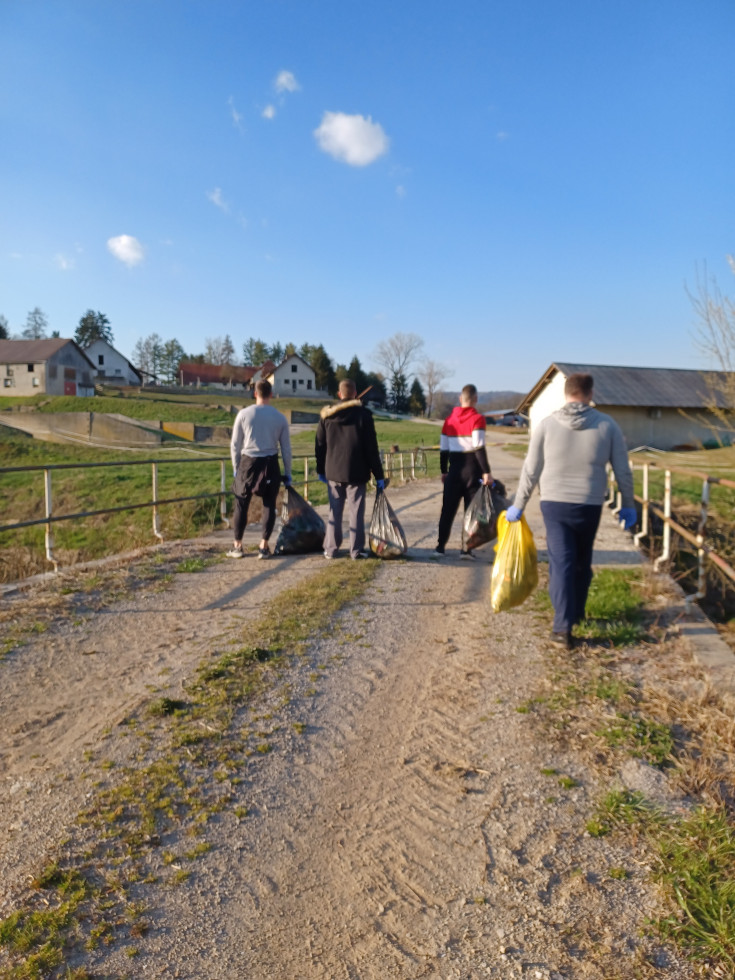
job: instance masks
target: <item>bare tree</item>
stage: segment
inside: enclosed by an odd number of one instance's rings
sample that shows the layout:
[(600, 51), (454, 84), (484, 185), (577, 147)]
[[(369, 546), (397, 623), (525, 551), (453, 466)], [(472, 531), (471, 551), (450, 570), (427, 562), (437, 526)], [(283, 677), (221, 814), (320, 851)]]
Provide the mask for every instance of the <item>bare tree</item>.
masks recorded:
[(29, 312), (26, 321), (26, 325), (21, 334), (24, 339), (41, 339), (47, 336), (48, 321), (46, 316), (39, 307), (35, 307), (32, 311)]
[[(732, 298), (723, 295), (715, 278), (708, 277), (706, 264), (702, 273), (697, 272), (696, 287), (695, 291), (686, 290), (697, 319), (697, 327), (694, 337), (695, 346), (712, 363), (720, 369), (703, 372), (709, 395), (709, 409), (717, 420), (715, 435), (719, 438), (722, 432), (727, 433), (729, 439), (733, 426), (733, 414), (735, 407), (735, 303)], [(735, 257), (727, 256), (731, 270), (735, 275)]]
[(427, 358), (422, 362), (417, 375), (423, 385), (425, 390), (426, 406), (426, 416), (431, 417), (434, 404), (434, 399), (435, 395), (445, 380), (454, 373), (445, 366), (433, 360)]
[(399, 332), (379, 343), (374, 354), (374, 358), (390, 377), (405, 376), (407, 380), (410, 374), (409, 369), (423, 346), (423, 339), (414, 333), (405, 334)]

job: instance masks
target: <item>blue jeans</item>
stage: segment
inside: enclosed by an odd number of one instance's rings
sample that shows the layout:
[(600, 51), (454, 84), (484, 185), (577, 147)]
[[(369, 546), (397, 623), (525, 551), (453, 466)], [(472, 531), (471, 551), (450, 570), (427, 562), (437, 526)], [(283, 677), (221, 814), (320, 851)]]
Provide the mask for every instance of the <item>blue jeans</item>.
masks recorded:
[(583, 619), (592, 575), (592, 558), (594, 541), (600, 520), (602, 505), (581, 504), (549, 501), (541, 501), (541, 509), (546, 529), (547, 545), (549, 561), (549, 592), (554, 612), (553, 632), (570, 633), (573, 626)]

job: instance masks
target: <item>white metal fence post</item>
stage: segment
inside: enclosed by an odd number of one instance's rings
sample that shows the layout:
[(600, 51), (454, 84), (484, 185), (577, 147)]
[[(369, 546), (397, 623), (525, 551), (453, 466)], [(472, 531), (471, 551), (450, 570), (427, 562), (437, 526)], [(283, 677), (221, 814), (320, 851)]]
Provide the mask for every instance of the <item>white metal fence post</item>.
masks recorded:
[(50, 469), (44, 469), (45, 496), (45, 517), (47, 521), (45, 531), (45, 543), (46, 559), (54, 565), (54, 572), (58, 572), (58, 564), (53, 554), (54, 542), (54, 537), (52, 527), (51, 518), (53, 510), (52, 497), (52, 475)]
[(671, 511), (671, 471), (667, 469), (665, 473), (664, 504), (663, 552), (654, 562), (654, 567), (656, 571), (663, 562), (670, 560), (671, 527), (670, 523)]
[(163, 543), (163, 536), (160, 530), (160, 523), (157, 503), (158, 497), (158, 467), (156, 462), (152, 462), (152, 490), (153, 512), (153, 534)]

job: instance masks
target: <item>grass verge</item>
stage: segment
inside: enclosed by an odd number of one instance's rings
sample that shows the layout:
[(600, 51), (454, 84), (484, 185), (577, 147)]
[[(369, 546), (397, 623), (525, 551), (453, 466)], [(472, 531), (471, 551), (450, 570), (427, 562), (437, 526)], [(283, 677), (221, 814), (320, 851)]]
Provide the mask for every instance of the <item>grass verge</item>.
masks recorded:
[[(663, 887), (664, 911), (647, 926), (656, 937), (672, 942), (709, 977), (735, 976), (735, 728), (732, 709), (708, 686), (704, 677), (668, 638), (667, 630), (648, 606), (653, 591), (642, 571), (621, 569), (600, 571), (593, 581), (582, 637), (588, 641), (570, 654), (548, 653), (549, 672), (546, 689), (525, 701), (519, 710), (531, 715), (560, 746), (572, 744), (612, 787), (600, 800), (585, 827), (590, 837), (624, 834), (632, 847), (643, 848), (652, 868), (651, 877)], [(630, 757), (667, 774), (668, 802), (652, 801), (639, 791), (621, 786), (618, 773)], [(550, 607), (546, 595), (536, 600), (540, 617), (547, 619)]]

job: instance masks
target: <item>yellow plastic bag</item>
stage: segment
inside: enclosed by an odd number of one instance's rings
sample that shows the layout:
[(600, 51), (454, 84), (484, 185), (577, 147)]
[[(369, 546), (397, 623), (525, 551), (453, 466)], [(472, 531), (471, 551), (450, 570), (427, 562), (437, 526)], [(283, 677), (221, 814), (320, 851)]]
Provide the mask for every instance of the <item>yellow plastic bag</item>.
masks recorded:
[(491, 604), (494, 612), (500, 612), (521, 604), (536, 587), (538, 583), (537, 552), (532, 532), (523, 515), (518, 522), (508, 523), (505, 510), (498, 517), (497, 529), (498, 539), (495, 547), (496, 555), (493, 566), (491, 582)]

